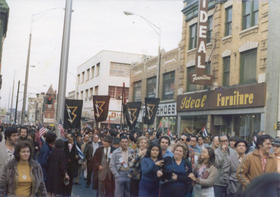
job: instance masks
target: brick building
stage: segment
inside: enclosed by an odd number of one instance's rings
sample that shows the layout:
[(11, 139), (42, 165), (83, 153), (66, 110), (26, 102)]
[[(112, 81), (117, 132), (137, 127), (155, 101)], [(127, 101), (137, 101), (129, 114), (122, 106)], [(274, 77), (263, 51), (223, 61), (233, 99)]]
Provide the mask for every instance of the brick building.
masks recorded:
[[(180, 93), (180, 82), (184, 79), (182, 79), (180, 74), (179, 53), (179, 49), (177, 48), (167, 52), (163, 51), (161, 53), (160, 85), (159, 86), (159, 97), (161, 101), (159, 105), (159, 109), (157, 115), (157, 127), (161, 127), (166, 133), (169, 128), (171, 132), (176, 133), (176, 100), (178, 92)], [(146, 127), (146, 125), (142, 125), (145, 97), (156, 97), (156, 88), (158, 61), (158, 57), (146, 57), (143, 61), (136, 64), (132, 67), (131, 72), (131, 79), (129, 96), (129, 101), (142, 101), (142, 111), (139, 116), (138, 121), (142, 126)]]
[[(179, 45), (182, 69), (181, 78), (184, 78), (182, 86), (184, 93), (177, 98), (178, 121), (178, 133), (186, 132), (195, 133), (199, 132), (204, 127), (214, 135), (227, 134), (234, 136), (239, 136), (247, 139), (259, 131), (263, 130), (274, 135), (276, 134), (270, 129), (273, 127), (271, 123), (267, 124), (267, 109), (272, 107), (268, 101), (272, 99), (266, 87), (273, 83), (271, 77), (267, 77), (267, 69), (271, 69), (274, 66), (268, 62), (268, 40), (270, 31), (276, 30), (267, 28), (273, 21), (268, 19), (270, 13), (272, 16), (271, 2), (267, 1), (249, 0), (245, 1), (225, 0), (221, 1), (209, 0), (208, 5), (207, 58), (207, 73), (213, 75), (213, 82), (210, 86), (195, 85), (191, 83), (191, 74), (195, 72), (195, 59), (197, 43), (198, 14), (198, 0), (184, 0), (185, 5), (183, 10), (184, 18), (182, 40)], [(275, 112), (274, 121), (278, 115)], [(278, 81), (279, 76), (273, 79)], [(278, 87), (272, 85), (274, 89)], [(274, 100), (280, 97), (275, 97)]]

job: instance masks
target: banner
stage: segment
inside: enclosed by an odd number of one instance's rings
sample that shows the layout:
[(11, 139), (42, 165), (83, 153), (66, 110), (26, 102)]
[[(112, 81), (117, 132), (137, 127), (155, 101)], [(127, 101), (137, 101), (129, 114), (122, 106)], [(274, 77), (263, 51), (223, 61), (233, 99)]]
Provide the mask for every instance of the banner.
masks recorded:
[(124, 107), (124, 112), (126, 119), (128, 125), (130, 129), (133, 129), (135, 126), (136, 125), (140, 110), (141, 110), (141, 102), (128, 102), (127, 104), (123, 105)]
[(80, 129), (81, 125), (81, 117), (83, 104), (83, 100), (77, 100), (65, 99), (65, 103), (64, 118), (64, 123), (63, 125), (65, 129)]
[(108, 114), (109, 106), (110, 96), (93, 96), (93, 102), (94, 114), (96, 122), (99, 122), (106, 121)]
[(145, 112), (144, 123), (150, 125), (154, 123), (154, 121), (157, 111), (160, 100), (159, 98), (145, 98)]

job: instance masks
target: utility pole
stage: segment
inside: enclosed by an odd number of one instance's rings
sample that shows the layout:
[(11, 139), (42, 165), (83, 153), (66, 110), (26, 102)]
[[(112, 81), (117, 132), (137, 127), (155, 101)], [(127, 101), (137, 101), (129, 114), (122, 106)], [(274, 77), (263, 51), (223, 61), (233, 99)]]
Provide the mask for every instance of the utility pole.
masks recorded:
[(12, 119), (12, 115), (13, 103), (14, 93), (15, 79), (15, 73), (14, 75), (13, 81), (12, 92), (11, 102), (10, 109), (10, 122), (13, 122), (11, 121)]
[(19, 80), (18, 82), (18, 88), (17, 93), (16, 104), (15, 113), (14, 122), (16, 125), (17, 117), (18, 103), (19, 96), (20, 82)]
[(21, 116), (21, 123), (23, 126), (25, 118), (25, 113), (27, 92), (28, 81), (29, 73), (29, 68), (30, 58), (31, 44), (32, 34), (30, 30), (29, 39), (28, 52), (26, 66), (25, 78), (24, 91), (23, 102)]
[(72, 0), (66, 0), (65, 13), (64, 22), (63, 37), (62, 41), (61, 58), (60, 64), (59, 83), (58, 89), (57, 108), (57, 112), (56, 117), (57, 123), (56, 121), (57, 127), (57, 135), (60, 136), (60, 132), (58, 130), (58, 124), (63, 124), (64, 120), (64, 119), (65, 97), (67, 84), (67, 77), (68, 59), (69, 55), (70, 37), (71, 24), (72, 6)]

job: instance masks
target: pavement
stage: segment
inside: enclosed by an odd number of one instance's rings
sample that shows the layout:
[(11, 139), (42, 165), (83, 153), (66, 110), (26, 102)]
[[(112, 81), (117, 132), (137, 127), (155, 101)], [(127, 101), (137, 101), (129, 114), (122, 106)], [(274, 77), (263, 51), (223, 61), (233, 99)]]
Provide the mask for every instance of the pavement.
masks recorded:
[(96, 197), (96, 191), (92, 189), (92, 186), (91, 186), (88, 188), (86, 188), (86, 182), (82, 176), (80, 179), (79, 185), (73, 184), (72, 193), (71, 197)]

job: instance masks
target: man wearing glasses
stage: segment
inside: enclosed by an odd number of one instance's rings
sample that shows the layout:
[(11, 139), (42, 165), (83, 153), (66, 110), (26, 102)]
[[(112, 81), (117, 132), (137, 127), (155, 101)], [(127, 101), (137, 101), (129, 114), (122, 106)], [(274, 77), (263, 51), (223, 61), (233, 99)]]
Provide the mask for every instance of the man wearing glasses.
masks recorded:
[(226, 197), (227, 193), (227, 188), (229, 179), (230, 171), (230, 151), (231, 151), (228, 146), (229, 146), (228, 137), (225, 135), (219, 137), (220, 146), (215, 151), (215, 161), (216, 167), (218, 170), (218, 177), (214, 185), (214, 189), (215, 197)]

